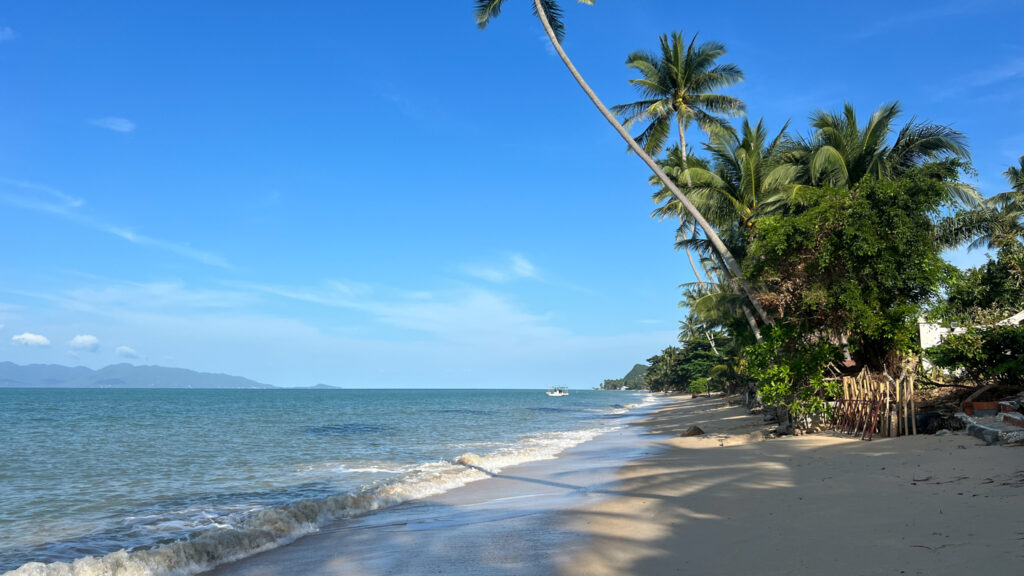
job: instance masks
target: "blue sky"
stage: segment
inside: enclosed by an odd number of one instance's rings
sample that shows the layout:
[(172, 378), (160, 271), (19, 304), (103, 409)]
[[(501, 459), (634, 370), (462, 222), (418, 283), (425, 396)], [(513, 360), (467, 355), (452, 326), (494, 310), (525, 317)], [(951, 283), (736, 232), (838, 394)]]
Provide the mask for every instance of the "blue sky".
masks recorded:
[[(617, 376), (675, 341), (680, 283), (691, 280), (683, 255), (672, 250), (673, 225), (654, 221), (646, 172), (582, 95), (551, 50), (525, 0), (512, 1), (486, 31), (476, 29), (469, 2), (1, 2), (0, 21), (0, 360), (99, 366), (124, 361), (236, 374), (281, 386), (329, 383), (349, 387), (537, 387), (560, 383), (585, 388)], [(567, 51), (608, 105), (634, 100), (624, 57), (632, 50), (655, 48), (659, 34), (678, 30), (725, 43), (747, 80), (729, 91), (775, 131), (788, 119), (803, 132), (809, 112), (853, 103), (865, 118), (880, 104), (898, 98), (910, 116), (951, 125), (969, 137), (982, 193), (1004, 191), (1002, 172), (1024, 152), (1024, 41), (1019, 34), (1024, 1), (933, 2), (779, 3), (604, 0), (592, 8), (566, 1)], [(959, 265), (980, 261), (984, 254), (952, 254)]]

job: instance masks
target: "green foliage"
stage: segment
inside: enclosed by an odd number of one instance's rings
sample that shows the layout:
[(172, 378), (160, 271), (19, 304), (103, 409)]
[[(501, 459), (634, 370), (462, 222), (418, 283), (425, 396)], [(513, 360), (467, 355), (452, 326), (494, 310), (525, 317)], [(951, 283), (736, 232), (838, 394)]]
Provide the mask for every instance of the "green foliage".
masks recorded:
[[(630, 80), (643, 99), (632, 103), (615, 106), (610, 110), (623, 119), (624, 126), (628, 129), (638, 122), (649, 123), (635, 139), (648, 153), (657, 154), (663, 150), (672, 130), (673, 121), (684, 128), (694, 121), (705, 133), (728, 132), (733, 128), (718, 115), (739, 116), (745, 112), (745, 105), (737, 98), (715, 93), (719, 90), (742, 81), (743, 73), (735, 64), (718, 64), (716, 60), (726, 54), (725, 45), (713, 41), (698, 43), (696, 34), (688, 42), (679, 31), (659, 36), (660, 51), (656, 53), (643, 51), (632, 52), (627, 58), (627, 66), (638, 71), (642, 77)], [(680, 142), (681, 151), (685, 152), (685, 142)], [(686, 137), (680, 133), (681, 141)]]
[(653, 391), (685, 391), (690, 390), (693, 383), (702, 378), (707, 378), (711, 370), (717, 363), (717, 358), (707, 342), (692, 341), (688, 343), (683, 347), (669, 347), (663, 350), (661, 354), (648, 359), (650, 366), (645, 376), (645, 380), (648, 388)]
[(791, 413), (798, 416), (824, 413), (827, 407), (826, 402), (835, 397), (837, 390), (834, 382), (825, 382), (825, 369), (829, 362), (837, 358), (838, 349), (826, 340), (809, 338), (794, 325), (782, 325), (766, 331), (764, 341), (747, 348), (749, 374), (758, 381), (758, 387), (763, 403), (767, 405), (782, 405), (788, 407)]
[(708, 378), (698, 378), (690, 384), (689, 390), (691, 394), (700, 395), (708, 394), (710, 391), (710, 382)]
[(984, 265), (963, 271), (951, 266), (942, 284), (946, 298), (936, 301), (926, 316), (931, 320), (945, 323), (957, 322), (963, 325), (980, 324), (992, 324), (1024, 309), (1024, 277), (1018, 273), (1024, 260), (1024, 250), (1019, 247), (1007, 247), (999, 250), (997, 259), (990, 259)]
[(937, 366), (949, 370), (954, 374), (977, 383), (989, 380), (1016, 386), (1024, 386), (1024, 325), (1012, 326), (970, 327), (964, 333), (948, 335), (940, 345), (926, 350), (925, 356)]
[(863, 360), (876, 366), (916, 347), (916, 321), (923, 305), (936, 294), (947, 268), (934, 235), (933, 215), (950, 198), (949, 185), (957, 180), (959, 163), (950, 161), (908, 170), (899, 180), (867, 179), (854, 188), (804, 188), (798, 197), (801, 208), (793, 213), (766, 217), (755, 222), (745, 265), (748, 274), (760, 288), (765, 307), (775, 310), (781, 322), (800, 327), (804, 333), (849, 333)]

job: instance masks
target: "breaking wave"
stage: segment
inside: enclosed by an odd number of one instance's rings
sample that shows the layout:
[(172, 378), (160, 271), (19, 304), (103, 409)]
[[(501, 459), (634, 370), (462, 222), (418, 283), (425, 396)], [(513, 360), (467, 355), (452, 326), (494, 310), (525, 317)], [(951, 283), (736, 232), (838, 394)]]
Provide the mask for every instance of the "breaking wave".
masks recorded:
[(331, 521), (358, 516), (411, 500), (437, 495), (499, 472), (505, 467), (528, 462), (555, 458), (562, 451), (615, 428), (603, 427), (574, 431), (538, 434), (522, 438), (515, 446), (484, 455), (468, 452), (450, 461), (429, 462), (401, 472), (385, 482), (369, 485), (357, 491), (320, 498), (301, 499), (284, 505), (260, 509), (239, 518), (230, 525), (223, 524), (192, 534), (189, 538), (146, 549), (122, 550), (102, 556), (88, 556), (69, 563), (57, 562), (48, 564), (33, 562), (25, 564), (3, 576), (185, 576), (289, 543), (320, 528)]

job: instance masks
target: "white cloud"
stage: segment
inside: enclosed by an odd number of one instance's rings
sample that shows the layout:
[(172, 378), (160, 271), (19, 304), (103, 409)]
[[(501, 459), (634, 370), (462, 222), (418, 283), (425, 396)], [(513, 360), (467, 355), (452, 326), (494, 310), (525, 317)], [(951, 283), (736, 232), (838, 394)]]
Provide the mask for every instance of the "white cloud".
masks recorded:
[(0, 43), (9, 41), (13, 41), (17, 36), (15, 32), (11, 28), (7, 27), (2, 27), (4, 28), (0, 28)]
[(497, 266), (464, 266), (464, 272), (471, 276), (494, 283), (502, 283), (521, 278), (538, 278), (538, 272), (535, 266), (523, 256), (518, 254), (512, 254), (507, 261)]
[(13, 343), (31, 347), (48, 346), (50, 345), (50, 340), (44, 336), (26, 332), (12, 337), (12, 341)]
[(74, 350), (79, 351), (96, 352), (99, 348), (99, 339), (93, 335), (85, 334), (77, 335), (69, 342), (69, 346)]
[(136, 124), (126, 118), (112, 117), (97, 118), (89, 122), (98, 127), (104, 128), (115, 132), (128, 133), (133, 132), (136, 128)]
[(127, 346), (118, 346), (115, 350), (116, 354), (121, 357), (131, 359), (135, 359), (139, 358), (138, 353), (133, 349)]

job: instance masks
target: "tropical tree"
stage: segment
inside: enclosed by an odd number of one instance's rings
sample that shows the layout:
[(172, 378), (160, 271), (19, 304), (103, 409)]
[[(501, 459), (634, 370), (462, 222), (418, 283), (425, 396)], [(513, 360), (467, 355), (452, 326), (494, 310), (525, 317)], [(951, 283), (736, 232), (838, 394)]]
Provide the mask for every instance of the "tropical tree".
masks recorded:
[[(746, 231), (757, 218), (780, 212), (786, 208), (796, 189), (797, 168), (783, 162), (781, 153), (785, 144), (787, 123), (774, 137), (770, 137), (762, 119), (755, 126), (745, 119), (739, 133), (722, 131), (714, 135), (704, 147), (710, 154), (710, 163), (690, 156), (685, 173), (691, 182), (687, 192), (700, 210), (714, 226), (732, 253), (742, 258), (746, 251)], [(691, 249), (702, 257), (702, 261), (718, 265), (705, 240), (687, 231), (681, 226), (677, 236), (677, 247), (683, 248), (689, 257)], [(678, 202), (663, 185), (652, 197), (661, 204), (652, 215), (662, 217), (669, 215), (679, 216), (684, 212)], [(729, 310), (744, 312), (755, 336), (760, 336), (750, 310), (734, 306), (733, 299), (717, 296), (710, 300), (726, 305)], [(678, 150), (673, 146), (663, 163), (667, 172), (678, 181), (683, 178), (675, 163)], [(716, 283), (709, 282), (718, 292), (723, 290), (721, 279)], [(660, 182), (652, 178), (652, 185), (659, 186)], [(724, 292), (731, 292), (725, 281)], [(704, 287), (698, 273), (698, 283)]]
[(1003, 173), (1012, 189), (987, 199), (974, 209), (960, 212), (942, 222), (939, 234), (941, 241), (950, 248), (969, 242), (968, 249), (985, 248), (1011, 251), (1020, 247), (1024, 238), (1024, 155), (1019, 160), (1019, 166), (1012, 166)]
[[(712, 136), (705, 149), (710, 155), (710, 167), (693, 164), (685, 171), (692, 184), (688, 191), (695, 204), (718, 230), (747, 229), (757, 218), (784, 210), (789, 204), (797, 188), (800, 169), (783, 161), (787, 124), (771, 138), (762, 118), (754, 126), (745, 118), (739, 133), (723, 132)], [(679, 212), (679, 203), (663, 189), (654, 195), (655, 201), (664, 202), (663, 210)]]
[(622, 118), (624, 127), (629, 129), (637, 123), (648, 122), (646, 126), (635, 140), (647, 153), (658, 155), (664, 148), (674, 124), (678, 131), (681, 166), (685, 167), (687, 158), (686, 130), (692, 121), (708, 135), (733, 132), (731, 127), (721, 115), (740, 117), (745, 111), (745, 104), (737, 98), (715, 93), (720, 89), (743, 81), (743, 72), (734, 64), (716, 64), (716, 60), (727, 53), (724, 45), (717, 42), (705, 42), (698, 45), (696, 33), (687, 45), (680, 32), (674, 32), (670, 35), (660, 35), (660, 54), (643, 51), (632, 52), (627, 58), (626, 65), (640, 72), (641, 77), (629, 81), (644, 98), (635, 102), (614, 106), (611, 110)]
[[(965, 135), (949, 127), (913, 119), (901, 128), (893, 142), (887, 143), (894, 130), (894, 122), (903, 111), (897, 101), (878, 107), (863, 127), (859, 125), (855, 109), (847, 102), (841, 114), (817, 111), (811, 115), (811, 125), (814, 130), (812, 137), (793, 141), (789, 161), (800, 166), (806, 171), (804, 175), (810, 185), (849, 189), (868, 176), (891, 179), (900, 177), (909, 170), (927, 163), (950, 158), (969, 159)], [(958, 189), (964, 199), (970, 200), (971, 190), (961, 184)]]
[(926, 304), (938, 294), (947, 267), (936, 239), (935, 215), (941, 206), (950, 201), (950, 183), (955, 183), (960, 174), (960, 164), (955, 159), (911, 169), (896, 179), (866, 179), (854, 188), (806, 187), (799, 190), (796, 209), (757, 220), (750, 235), (745, 262), (749, 276), (757, 282), (765, 303), (775, 309), (781, 324), (794, 329), (800, 338), (849, 335), (861, 359), (874, 367), (897, 365), (917, 344), (917, 320)]
[[(692, 121), (706, 134), (731, 133), (733, 128), (719, 115), (738, 116), (746, 111), (743, 102), (736, 98), (714, 93), (719, 89), (743, 81), (743, 72), (734, 64), (715, 64), (726, 52), (724, 45), (716, 42), (706, 42), (698, 45), (696, 33), (687, 46), (681, 32), (674, 33), (660, 36), (660, 54), (638, 50), (627, 57), (626, 66), (640, 71), (641, 77), (629, 81), (644, 98), (639, 101), (612, 107), (612, 111), (621, 118), (626, 129), (643, 122), (648, 123), (635, 140), (646, 152), (657, 156), (664, 148), (675, 123), (678, 133), (678, 147), (669, 148), (668, 162), (658, 162), (679, 186), (682, 182), (691, 187), (692, 182), (687, 172), (688, 152), (685, 132)], [(680, 234), (697, 238), (697, 225), (677, 200), (670, 211), (681, 221)], [(703, 282), (687, 246), (685, 252), (698, 283)], [(678, 167), (679, 171), (674, 175), (670, 167)]]
[[(762, 319), (770, 322), (770, 319), (758, 300), (752, 288), (744, 278), (741, 266), (704, 217), (655, 161), (631, 136), (585, 81), (561, 46), (564, 35), (564, 25), (561, 19), (562, 12), (557, 2), (553, 0), (533, 0), (534, 13), (539, 19), (553, 47), (575, 80), (604, 117), (629, 146), (657, 176), (681, 203), (703, 232)], [(479, 28), (485, 28), (490, 21), (498, 16), (505, 0), (475, 0), (475, 17)], [(581, 3), (593, 5), (593, 0), (577, 0)]]

